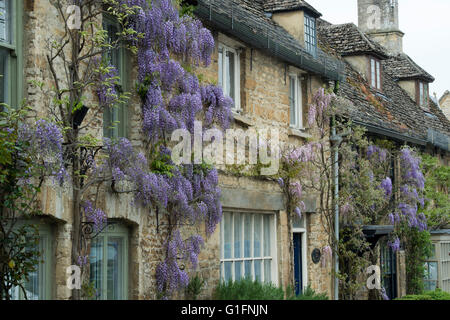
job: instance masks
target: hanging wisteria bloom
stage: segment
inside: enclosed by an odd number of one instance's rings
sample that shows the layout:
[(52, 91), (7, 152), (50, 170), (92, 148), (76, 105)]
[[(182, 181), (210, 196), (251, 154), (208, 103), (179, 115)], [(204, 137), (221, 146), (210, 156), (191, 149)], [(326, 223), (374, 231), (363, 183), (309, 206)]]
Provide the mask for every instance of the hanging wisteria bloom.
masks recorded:
[(63, 136), (59, 127), (55, 123), (42, 119), (38, 119), (33, 126), (25, 124), (21, 124), (18, 129), (18, 140), (27, 143), (29, 147), (28, 152), (32, 158), (37, 157), (37, 165), (41, 164), (42, 172), (38, 173), (45, 175), (54, 177), (58, 183), (62, 184), (68, 178), (68, 174), (64, 165), (63, 154)]
[(385, 191), (385, 196), (388, 200), (392, 194), (392, 182), (390, 178), (388, 177), (381, 182), (380, 187), (382, 189)]
[[(201, 118), (203, 129), (219, 127), (223, 130), (228, 128), (232, 119), (231, 109), (233, 100), (225, 95), (220, 87), (201, 82), (194, 71), (197, 66), (209, 66), (215, 44), (211, 32), (203, 26), (200, 21), (188, 15), (180, 15), (172, 0), (119, 0), (119, 11), (128, 12), (128, 27), (134, 30), (139, 36), (130, 41), (137, 47), (138, 79), (137, 91), (141, 100), (142, 126), (145, 142), (151, 152), (137, 153), (127, 139), (110, 140), (105, 138), (105, 151), (108, 156), (107, 163), (97, 171), (112, 176), (115, 191), (133, 190), (135, 204), (150, 208), (157, 213), (163, 213), (170, 217), (173, 228), (169, 228), (168, 237), (164, 245), (165, 257), (156, 269), (157, 287), (163, 298), (168, 298), (177, 290), (184, 288), (188, 282), (187, 273), (181, 269), (181, 261), (190, 262), (194, 269), (197, 265), (199, 253), (204, 240), (197, 234), (183, 240), (179, 233), (179, 226), (204, 224), (207, 236), (211, 235), (222, 218), (222, 210), (217, 170), (205, 164), (185, 165), (175, 165), (171, 159), (171, 150), (166, 147), (173, 131), (179, 128), (194, 132), (194, 122)], [(112, 88), (107, 86), (99, 91), (99, 98), (105, 105)], [(114, 75), (104, 74), (108, 78)]]
[(96, 208), (94, 208), (92, 202), (88, 201), (85, 201), (82, 207), (83, 207), (84, 213), (84, 217), (86, 221), (92, 223), (92, 227), (95, 233), (101, 231), (106, 224), (107, 222), (107, 217), (105, 213), (100, 209)]
[(394, 252), (396, 252), (400, 250), (400, 240), (397, 236), (394, 240), (388, 242), (388, 244)]

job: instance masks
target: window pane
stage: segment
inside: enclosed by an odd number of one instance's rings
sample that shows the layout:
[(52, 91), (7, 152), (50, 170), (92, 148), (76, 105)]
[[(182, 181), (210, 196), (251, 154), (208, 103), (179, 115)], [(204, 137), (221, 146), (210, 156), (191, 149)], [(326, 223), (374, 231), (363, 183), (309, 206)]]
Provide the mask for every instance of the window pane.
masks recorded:
[(107, 277), (107, 300), (116, 300), (124, 298), (123, 290), (121, 281), (124, 274), (123, 266), (121, 262), (123, 254), (123, 238), (112, 237), (108, 239)]
[(268, 215), (264, 215), (264, 242), (263, 240), (264, 246), (264, 256), (267, 257), (271, 255), (270, 249), (271, 241), (270, 243), (271, 235), (271, 216)]
[(251, 240), (252, 232), (251, 234), (252, 222), (252, 215), (250, 214), (245, 214), (244, 233), (244, 257), (247, 258), (251, 257)]
[(266, 283), (271, 282), (271, 262), (273, 261), (269, 260), (265, 260), (264, 263), (264, 280)]
[(242, 227), (241, 214), (239, 213), (235, 213), (234, 216), (234, 258), (240, 258), (242, 257), (241, 253), (242, 237)]
[(4, 49), (0, 49), (0, 103), (8, 103), (8, 76), (9, 78), (8, 71), (8, 63), (9, 55), (8, 51)]
[(261, 255), (261, 231), (262, 224), (261, 219), (262, 219), (261, 215), (255, 215), (254, 218), (254, 257), (260, 257)]
[(226, 81), (227, 93), (229, 97), (231, 97), (235, 102), (235, 55), (232, 51), (227, 51), (226, 54), (227, 63), (228, 69), (226, 74), (227, 78)]
[(371, 59), (371, 83), (374, 88), (376, 85), (376, 77), (375, 64), (375, 60), (373, 59)]
[(49, 240), (47, 235), (41, 235), (39, 238), (39, 243), (31, 248), (25, 250), (38, 250), (42, 254), (38, 257), (39, 263), (35, 266), (36, 270), (28, 274), (28, 280), (23, 285), (25, 292), (19, 287), (13, 287), (10, 292), (12, 300), (43, 300), (47, 298), (46, 294), (45, 285), (47, 280), (45, 277), (48, 260), (48, 252), (46, 252), (47, 245)]
[[(45, 299), (42, 295), (43, 291), (41, 286), (43, 285), (42, 280), (44, 273), (42, 259), (45, 259), (44, 252), (45, 239), (41, 236), (39, 240), (39, 245), (38, 243), (37, 248), (42, 255), (38, 258), (40, 262), (38, 264), (35, 271), (30, 273), (28, 281), (24, 285), (26, 293), (26, 299), (31, 300), (36, 300)], [(23, 290), (19, 289), (21, 295), (23, 295)], [(25, 297), (22, 298), (25, 299)]]
[(423, 83), (420, 83), (419, 88), (420, 86), (420, 104), (423, 105), (424, 90)]
[(437, 281), (424, 281), (424, 291), (435, 291), (437, 287)]
[(240, 280), (242, 277), (242, 261), (239, 261), (235, 262), (235, 281)]
[(296, 81), (295, 77), (290, 77), (290, 89), (289, 93), (290, 107), (290, 124), (293, 126), (295, 126), (297, 121), (296, 122), (297, 117), (296, 112), (296, 91), (295, 89), (296, 85)]
[(377, 76), (377, 88), (380, 89), (381, 87), (381, 79), (380, 62), (378, 61), (376, 62), (377, 72), (376, 70)]
[(231, 248), (232, 242), (231, 244), (232, 239), (231, 226), (231, 214), (229, 213), (225, 213), (224, 218), (224, 259), (228, 259), (232, 258), (231, 253)]
[(218, 85), (223, 88), (223, 49), (221, 48), (219, 48), (218, 61), (218, 75), (219, 73), (218, 80)]
[(227, 281), (232, 280), (232, 262), (225, 262), (224, 265), (224, 276), (225, 282), (229, 282)]
[(261, 271), (261, 266), (262, 260), (256, 260), (254, 261), (254, 265), (255, 271), (254, 269), (255, 280), (261, 281), (259, 280), (263, 279), (260, 277), (262, 276)]
[(249, 260), (251, 261), (245, 261), (245, 265), (244, 266), (245, 268), (244, 273), (246, 278), (251, 278), (252, 272), (252, 265), (253, 261)]
[(10, 43), (11, 41), (10, 31), (11, 15), (11, 7), (10, 0), (0, 0), (0, 40), (1, 42)]
[(102, 285), (102, 280), (103, 274), (102, 270), (103, 266), (103, 237), (100, 237), (92, 241), (91, 247), (90, 258), (90, 282), (94, 282), (94, 286), (103, 298)]

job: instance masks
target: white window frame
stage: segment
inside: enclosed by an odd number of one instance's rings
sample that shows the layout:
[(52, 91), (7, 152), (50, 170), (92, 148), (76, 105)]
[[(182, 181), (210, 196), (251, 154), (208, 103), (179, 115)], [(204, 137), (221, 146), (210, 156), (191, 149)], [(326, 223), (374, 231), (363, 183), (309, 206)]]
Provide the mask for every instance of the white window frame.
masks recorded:
[(381, 61), (373, 57), (370, 57), (370, 70), (371, 86), (377, 90), (381, 90)]
[(318, 55), (317, 54), (317, 26), (316, 19), (312, 16), (305, 14), (304, 17), (305, 40), (305, 44), (306, 50), (314, 56)]
[(438, 259), (438, 287), (442, 289), (443, 291), (450, 292), (450, 241), (446, 240), (440, 240), (439, 243), (437, 261)]
[(419, 105), (424, 108), (428, 108), (429, 106), (429, 87), (428, 83), (421, 81), (419, 81)]
[[(228, 90), (226, 83), (226, 75), (225, 70), (228, 70), (228, 66), (226, 57), (226, 53), (229, 52), (233, 53), (235, 58), (234, 69), (234, 88), (235, 96), (233, 100), (234, 102), (232, 109), (234, 111), (241, 111), (240, 94), (240, 50), (233, 48), (222, 43), (219, 43), (218, 50), (218, 82), (221, 86), (225, 94)], [(220, 79), (220, 75), (222, 75), (222, 79)], [(222, 60), (220, 58), (222, 53)]]
[[(293, 242), (293, 234), (296, 233), (300, 233), (301, 235), (301, 240), (302, 262), (302, 281), (303, 285), (302, 290), (303, 292), (308, 286), (308, 271), (307, 264), (308, 266), (307, 259), (307, 231), (306, 226), (305, 215), (302, 215), (302, 217), (300, 221), (300, 227), (295, 227), (294, 223), (294, 219), (292, 219), (292, 225), (293, 223), (292, 232), (292, 236), (291, 238)], [(293, 274), (294, 279), (295, 278), (295, 274)]]
[[(426, 269), (423, 281), (424, 281), (424, 284), (428, 283), (435, 282), (435, 287), (438, 288), (439, 286), (439, 263), (437, 251), (440, 248), (438, 243), (433, 242), (432, 244), (433, 248), (433, 252), (431, 256), (426, 259), (424, 263), (426, 267), (425, 266)], [(433, 262), (436, 266), (436, 275), (437, 275), (436, 279), (428, 279), (428, 272), (429, 264)]]
[[(234, 263), (242, 261), (242, 262), (247, 261), (262, 260), (261, 267), (261, 282), (265, 283), (264, 261), (271, 259), (271, 283), (276, 286), (278, 285), (278, 265), (277, 242), (277, 215), (273, 212), (252, 212), (240, 210), (224, 210), (224, 214), (232, 214), (231, 225), (231, 256), (234, 257), (234, 220), (235, 214), (250, 214), (252, 217), (250, 258), (240, 257), (242, 258), (224, 258), (224, 229), (225, 219), (223, 218), (220, 224), (220, 249), (221, 253), (220, 258), (220, 277), (221, 281), (225, 281), (225, 262), (232, 262), (231, 274), (231, 280), (235, 282), (235, 272)], [(264, 256), (264, 235), (262, 235), (260, 247), (261, 249), (261, 257), (254, 257), (254, 217), (261, 214), (262, 218), (266, 215), (271, 215), (271, 231), (270, 248), (271, 256)], [(241, 237), (241, 248), (242, 256), (244, 256), (244, 237), (245, 229), (243, 226)], [(253, 282), (255, 280), (254, 265), (253, 263), (251, 273)], [(242, 263), (241, 274), (245, 276), (245, 263)], [(261, 229), (264, 230), (264, 223), (261, 223)]]
[(289, 101), (289, 117), (290, 127), (294, 129), (303, 129), (303, 108), (302, 101), (301, 78), (301, 74), (291, 73), (289, 76), (289, 99), (291, 99), (291, 82), (293, 78), (295, 82), (295, 90), (293, 100), (294, 98), (294, 106), (296, 113), (294, 120), (291, 117), (291, 101)]

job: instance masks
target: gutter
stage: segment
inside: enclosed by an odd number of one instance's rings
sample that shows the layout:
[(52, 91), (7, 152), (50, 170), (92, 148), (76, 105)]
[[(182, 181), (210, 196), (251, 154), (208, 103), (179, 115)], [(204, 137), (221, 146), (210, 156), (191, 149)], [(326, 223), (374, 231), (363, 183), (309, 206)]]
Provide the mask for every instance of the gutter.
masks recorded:
[(411, 137), (407, 135), (401, 134), (395, 131), (388, 129), (369, 124), (361, 121), (353, 121), (354, 124), (360, 125), (366, 128), (369, 132), (382, 135), (398, 140), (411, 143), (417, 145), (426, 146), (428, 141), (422, 139)]
[(236, 37), (254, 48), (264, 50), (271, 55), (297, 67), (312, 73), (320, 75), (331, 80), (343, 80), (344, 76), (340, 67), (335, 68), (327, 67), (327, 62), (341, 65), (340, 61), (329, 58), (323, 61), (316, 59), (305, 52), (288, 48), (277, 39), (261, 32), (256, 32), (249, 26), (234, 18), (233, 13), (233, 9), (229, 16), (217, 11), (211, 3), (203, 0), (198, 2), (195, 12), (196, 16), (218, 30)]

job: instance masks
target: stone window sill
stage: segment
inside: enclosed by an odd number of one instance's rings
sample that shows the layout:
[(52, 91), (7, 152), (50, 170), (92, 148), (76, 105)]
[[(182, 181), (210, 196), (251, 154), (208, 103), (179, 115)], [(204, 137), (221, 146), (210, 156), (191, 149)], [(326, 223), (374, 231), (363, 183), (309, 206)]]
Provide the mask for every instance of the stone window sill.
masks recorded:
[(289, 128), (288, 133), (289, 136), (292, 136), (301, 138), (305, 138), (305, 139), (313, 137), (312, 136), (312, 135), (305, 132), (305, 129), (299, 129)]
[(241, 114), (238, 112), (234, 110), (232, 111), (232, 115), (234, 119), (234, 121), (235, 121), (244, 125), (248, 126), (252, 126), (254, 125), (254, 121), (246, 116)]

